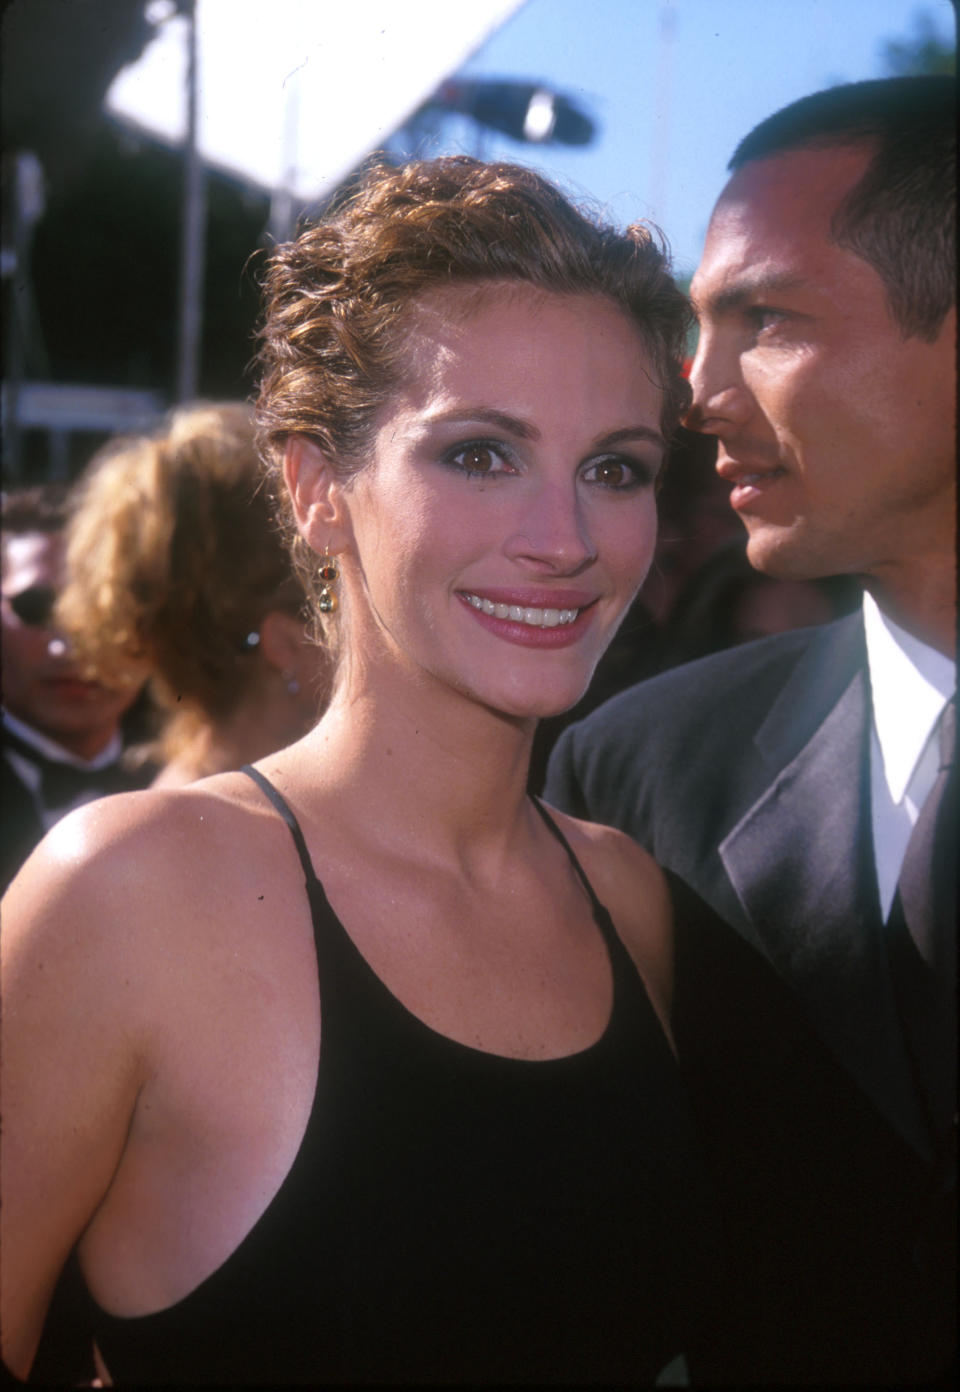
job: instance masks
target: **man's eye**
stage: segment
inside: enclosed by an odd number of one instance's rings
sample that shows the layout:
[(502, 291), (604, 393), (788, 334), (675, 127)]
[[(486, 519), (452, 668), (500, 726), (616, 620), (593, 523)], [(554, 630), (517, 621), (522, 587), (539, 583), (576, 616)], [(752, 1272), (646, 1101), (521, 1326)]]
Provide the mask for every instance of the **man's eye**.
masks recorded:
[(10, 607), (22, 623), (31, 627), (44, 627), (48, 626), (56, 599), (56, 593), (51, 587), (36, 585), (27, 588), (9, 597)]
[(749, 317), (757, 333), (782, 323), (786, 317), (783, 312), (764, 306), (754, 306), (749, 311)]

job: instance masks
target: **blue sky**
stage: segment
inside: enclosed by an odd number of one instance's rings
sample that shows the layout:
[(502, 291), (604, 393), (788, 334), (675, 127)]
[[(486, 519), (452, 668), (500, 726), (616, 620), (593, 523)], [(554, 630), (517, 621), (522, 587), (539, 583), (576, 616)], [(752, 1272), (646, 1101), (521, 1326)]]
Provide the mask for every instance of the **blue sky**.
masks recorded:
[[(598, 140), (588, 149), (522, 145), (489, 133), (478, 141), (477, 128), (462, 118), (447, 121), (428, 152), (462, 151), (532, 163), (574, 194), (597, 201), (612, 222), (654, 219), (668, 236), (680, 274), (696, 266), (711, 208), (725, 180), (725, 165), (739, 139), (758, 121), (795, 98), (833, 83), (881, 76), (883, 40), (910, 38), (922, 13), (945, 41), (954, 41), (954, 12), (950, 0), (525, 0), (510, 13), (515, 0), (262, 0), (198, 0), (201, 71), (201, 145), (207, 157), (269, 185), (286, 184), (307, 207), (389, 134), (476, 43), (475, 37), (509, 15), (460, 70), (464, 75), (535, 79), (567, 94), (586, 106), (599, 124)], [(151, 0), (151, 9), (169, 15), (141, 61), (119, 74), (107, 103), (177, 140), (184, 130), (184, 20), (170, 16), (171, 0)]]
[[(955, 13), (947, 0), (693, 0), (528, 0), (468, 63), (463, 71), (475, 75), (527, 77), (543, 81), (583, 101), (602, 126), (597, 142), (587, 150), (523, 146), (492, 135), (482, 142), (483, 156), (531, 162), (573, 192), (599, 201), (616, 222), (653, 217), (668, 235), (678, 272), (691, 271), (696, 264), (712, 205), (725, 180), (724, 168), (736, 142), (759, 120), (796, 97), (838, 81), (851, 81), (882, 75), (881, 50), (884, 39), (910, 37), (918, 12), (926, 11), (940, 36), (953, 42)], [(449, 143), (474, 153), (477, 138), (465, 123), (449, 124)]]

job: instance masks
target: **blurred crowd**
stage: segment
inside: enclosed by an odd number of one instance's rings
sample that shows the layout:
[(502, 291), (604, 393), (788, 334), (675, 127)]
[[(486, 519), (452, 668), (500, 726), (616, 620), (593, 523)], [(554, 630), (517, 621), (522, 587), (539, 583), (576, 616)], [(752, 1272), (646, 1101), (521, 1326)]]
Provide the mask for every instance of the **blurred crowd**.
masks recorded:
[(2, 800), (5, 824), (2, 863), (3, 889), (45, 832), (70, 809), (108, 793), (154, 785), (171, 786), (230, 770), (295, 740), (314, 723), (323, 706), (328, 670), (326, 651), (307, 633), (303, 589), (295, 577), (261, 485), (250, 412), (240, 403), (198, 404), (175, 411), (156, 434), (118, 438), (99, 449), (72, 488), (53, 483), (12, 490), (3, 495), (2, 583), (3, 711)]

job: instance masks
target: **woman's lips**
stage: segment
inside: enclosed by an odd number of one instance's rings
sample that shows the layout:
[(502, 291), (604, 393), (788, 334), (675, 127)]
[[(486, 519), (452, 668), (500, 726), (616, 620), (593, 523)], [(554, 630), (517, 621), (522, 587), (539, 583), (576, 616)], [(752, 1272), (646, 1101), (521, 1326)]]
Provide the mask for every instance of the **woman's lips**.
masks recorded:
[(559, 592), (549, 595), (500, 591), (469, 592), (461, 591), (457, 596), (481, 625), (509, 642), (528, 647), (555, 648), (568, 646), (578, 641), (592, 620), (596, 598), (577, 592)]
[(526, 606), (487, 599), (467, 592), (464, 597), (475, 608), (482, 611), (491, 617), (523, 623), (531, 627), (555, 627), (559, 624), (568, 625), (574, 622), (579, 612), (579, 607), (533, 606)]

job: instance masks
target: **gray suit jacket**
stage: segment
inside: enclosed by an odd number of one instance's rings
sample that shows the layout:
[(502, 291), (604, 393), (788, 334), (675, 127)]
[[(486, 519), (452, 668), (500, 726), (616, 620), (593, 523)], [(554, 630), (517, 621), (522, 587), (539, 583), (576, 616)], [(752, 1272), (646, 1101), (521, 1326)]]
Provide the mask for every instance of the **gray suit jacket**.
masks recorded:
[(577, 815), (623, 828), (689, 885), (769, 961), (801, 1001), (817, 1031), (870, 1099), (921, 1155), (930, 1157), (931, 1144), (899, 1034), (882, 934), (869, 821), (869, 685), (862, 620), (857, 614), (823, 628), (805, 629), (718, 654), (651, 680), (619, 696), (562, 736), (550, 764), (545, 798)]
[[(623, 693), (562, 734), (550, 761), (545, 797), (572, 814), (619, 827), (647, 847), (658, 861), (707, 905), (703, 923), (678, 940), (678, 1046), (688, 1051), (692, 1091), (714, 1133), (737, 1222), (747, 1231), (754, 1195), (785, 1255), (779, 1273), (753, 1233), (759, 1305), (781, 1280), (784, 1305), (798, 1281), (807, 1280), (809, 1308), (796, 1327), (792, 1353), (770, 1355), (769, 1377), (797, 1370), (782, 1365), (828, 1329), (862, 1348), (809, 1363), (809, 1377), (854, 1376), (899, 1364), (902, 1378), (921, 1370), (908, 1327), (928, 1302), (928, 1276), (915, 1270), (910, 1223), (932, 1179), (937, 1143), (921, 1106), (896, 1012), (874, 874), (869, 798), (869, 680), (862, 620), (859, 613), (822, 628), (800, 630), (717, 654), (664, 674)], [(837, 1316), (816, 1309), (818, 1285), (838, 1308), (843, 1298), (825, 1291), (840, 1269), (847, 1287), (861, 1283), (862, 1307)], [(918, 1284), (894, 1347), (870, 1362), (873, 1339), (879, 1350), (916, 1275)], [(741, 1179), (752, 1150), (741, 1138), (753, 1128), (758, 1137), (752, 1184)], [(818, 1208), (829, 1215), (822, 1243), (813, 1236)], [(782, 1312), (770, 1306), (771, 1344)], [(791, 1267), (790, 1243), (804, 1252)], [(861, 1174), (845, 1188), (848, 1166)]]

